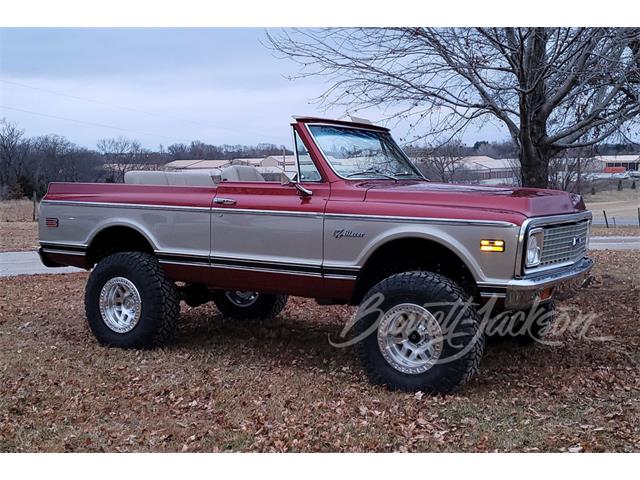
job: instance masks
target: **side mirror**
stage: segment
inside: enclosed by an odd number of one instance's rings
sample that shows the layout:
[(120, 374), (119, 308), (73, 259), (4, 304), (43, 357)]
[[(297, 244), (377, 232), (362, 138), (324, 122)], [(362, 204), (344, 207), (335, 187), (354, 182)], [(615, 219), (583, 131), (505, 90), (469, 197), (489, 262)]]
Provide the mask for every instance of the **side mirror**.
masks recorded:
[(286, 172), (286, 171), (281, 173), (281, 185), (284, 186), (292, 184), (297, 183), (297, 173), (295, 172)]
[(304, 187), (298, 183), (297, 173), (293, 172), (283, 172), (281, 175), (281, 182), (280, 182), (282, 186), (286, 186), (290, 185), (295, 187), (301, 196), (313, 196), (313, 191), (308, 189)]

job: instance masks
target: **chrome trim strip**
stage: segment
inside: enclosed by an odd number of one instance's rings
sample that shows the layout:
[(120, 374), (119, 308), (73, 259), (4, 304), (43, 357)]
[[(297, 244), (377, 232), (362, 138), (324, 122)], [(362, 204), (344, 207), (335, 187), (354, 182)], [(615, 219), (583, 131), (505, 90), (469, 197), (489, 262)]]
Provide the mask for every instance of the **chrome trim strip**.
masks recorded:
[(344, 280), (356, 280), (358, 276), (354, 275), (343, 275), (331, 274), (329, 275), (323, 275), (323, 278), (327, 279)]
[(490, 292), (481, 292), (480, 295), (483, 298), (490, 298), (494, 297), (499, 298), (506, 298), (506, 293)]
[(52, 241), (46, 240), (48, 241), (43, 241), (39, 242), (40, 246), (44, 248), (45, 248), (50, 245), (53, 246), (65, 247), (79, 249), (87, 249), (89, 245), (85, 244), (77, 243), (73, 243), (57, 241)]
[(194, 266), (204, 268), (211, 268), (211, 265), (209, 264), (195, 262), (181, 261), (162, 259), (158, 259), (159, 264), (181, 265)]
[(189, 258), (196, 258), (200, 259), (209, 260), (211, 256), (200, 254), (195, 254), (180, 252), (176, 252), (161, 250), (155, 250), (154, 253), (159, 256), (171, 256)]
[(79, 252), (68, 250), (62, 250), (50, 249), (43, 247), (42, 246), (42, 250), (44, 253), (53, 254), (60, 254), (74, 256), (86, 256), (85, 252)]
[(300, 276), (307, 276), (311, 277), (322, 278), (321, 273), (298, 271), (282, 270), (257, 267), (238, 266), (225, 264), (214, 264), (216, 263), (210, 265), (211, 268), (218, 269), (244, 270), (251, 271), (280, 274)]
[(382, 216), (358, 214), (349, 214), (325, 213), (325, 219), (355, 220), (397, 222), (397, 221), (411, 223), (436, 224), (452, 225), (450, 224), (485, 226), (510, 228), (518, 226), (514, 223), (503, 221), (483, 220), (461, 219), (436, 218), (424, 217), (387, 216)]
[(41, 203), (49, 204), (73, 206), (88, 206), (95, 207), (118, 208), (147, 209), (158, 209), (168, 211), (193, 211), (210, 212), (212, 207), (179, 206), (173, 205), (132, 204), (128, 203), (97, 202), (66, 200), (42, 200)]
[(215, 207), (211, 209), (213, 213), (231, 213), (259, 215), (280, 216), (302, 216), (316, 218), (321, 218), (325, 215), (321, 212), (306, 212), (282, 210), (247, 209), (237, 208), (232, 207), (226, 208)]

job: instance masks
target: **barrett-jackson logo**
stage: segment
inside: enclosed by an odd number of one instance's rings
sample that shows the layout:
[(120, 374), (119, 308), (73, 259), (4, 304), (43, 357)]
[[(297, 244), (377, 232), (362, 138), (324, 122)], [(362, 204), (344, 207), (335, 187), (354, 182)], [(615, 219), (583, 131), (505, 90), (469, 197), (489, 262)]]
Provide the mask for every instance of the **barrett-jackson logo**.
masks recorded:
[(334, 238), (338, 239), (343, 238), (361, 238), (365, 236), (365, 232), (358, 232), (347, 229), (336, 229), (333, 233)]

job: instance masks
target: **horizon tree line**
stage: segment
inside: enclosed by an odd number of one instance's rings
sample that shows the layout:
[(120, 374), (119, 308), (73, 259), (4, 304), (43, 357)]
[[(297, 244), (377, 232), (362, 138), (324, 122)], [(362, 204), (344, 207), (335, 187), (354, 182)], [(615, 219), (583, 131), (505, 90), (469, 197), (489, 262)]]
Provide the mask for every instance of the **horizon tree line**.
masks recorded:
[[(133, 170), (153, 170), (163, 168), (165, 164), (174, 160), (185, 160), (256, 158), (293, 153), (289, 148), (268, 143), (259, 143), (255, 145), (214, 145), (195, 140), (188, 144), (176, 143), (165, 147), (160, 144), (156, 150), (144, 148), (138, 140), (120, 136), (100, 139), (94, 149), (79, 146), (61, 135), (51, 134), (32, 137), (25, 136), (25, 130), (3, 118), (0, 122), (0, 199), (30, 197), (35, 193), (39, 197), (43, 196), (49, 182), (98, 182), (123, 183), (125, 172)], [(468, 156), (483, 155), (499, 159), (513, 159), (514, 176), (518, 176), (517, 147), (511, 140), (499, 141), (479, 141), (467, 146), (458, 139), (452, 139), (445, 143), (440, 142), (430, 145), (423, 142), (405, 145), (403, 149), (408, 156), (415, 160), (420, 169), (432, 180), (446, 183), (467, 180), (463, 158)], [(575, 172), (588, 159), (595, 155), (640, 153), (640, 145), (632, 143), (599, 144), (593, 147), (567, 150), (549, 170), (549, 176), (555, 188), (567, 189), (571, 187), (568, 177), (560, 175), (561, 170)], [(575, 161), (582, 158), (582, 164)]]

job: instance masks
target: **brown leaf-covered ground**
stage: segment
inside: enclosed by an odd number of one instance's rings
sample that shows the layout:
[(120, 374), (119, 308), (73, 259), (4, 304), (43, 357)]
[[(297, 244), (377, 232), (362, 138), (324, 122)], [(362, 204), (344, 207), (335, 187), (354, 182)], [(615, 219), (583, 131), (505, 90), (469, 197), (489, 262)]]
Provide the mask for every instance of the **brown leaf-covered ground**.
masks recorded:
[(0, 284), (0, 451), (517, 451), (640, 451), (640, 360), (639, 307), (640, 277), (636, 252), (594, 252), (598, 262), (592, 281), (577, 297), (560, 305), (598, 314), (587, 336), (612, 337), (607, 341), (588, 340), (570, 331), (561, 336), (562, 345), (522, 348), (508, 341), (488, 346), (480, 374), (457, 394), (444, 397), (398, 393), (368, 384), (352, 352), (331, 347), (327, 336), (335, 336), (352, 310), (345, 307), (320, 307), (310, 300), (293, 298), (279, 318), (262, 325), (222, 319), (212, 305), (192, 309), (184, 306), (176, 343), (157, 350), (129, 351), (99, 347), (85, 325), (82, 301), (86, 274), (2, 278)]
[(38, 226), (36, 222), (19, 222), (0, 222), (0, 252), (21, 251), (33, 250), (37, 248), (38, 242)]

